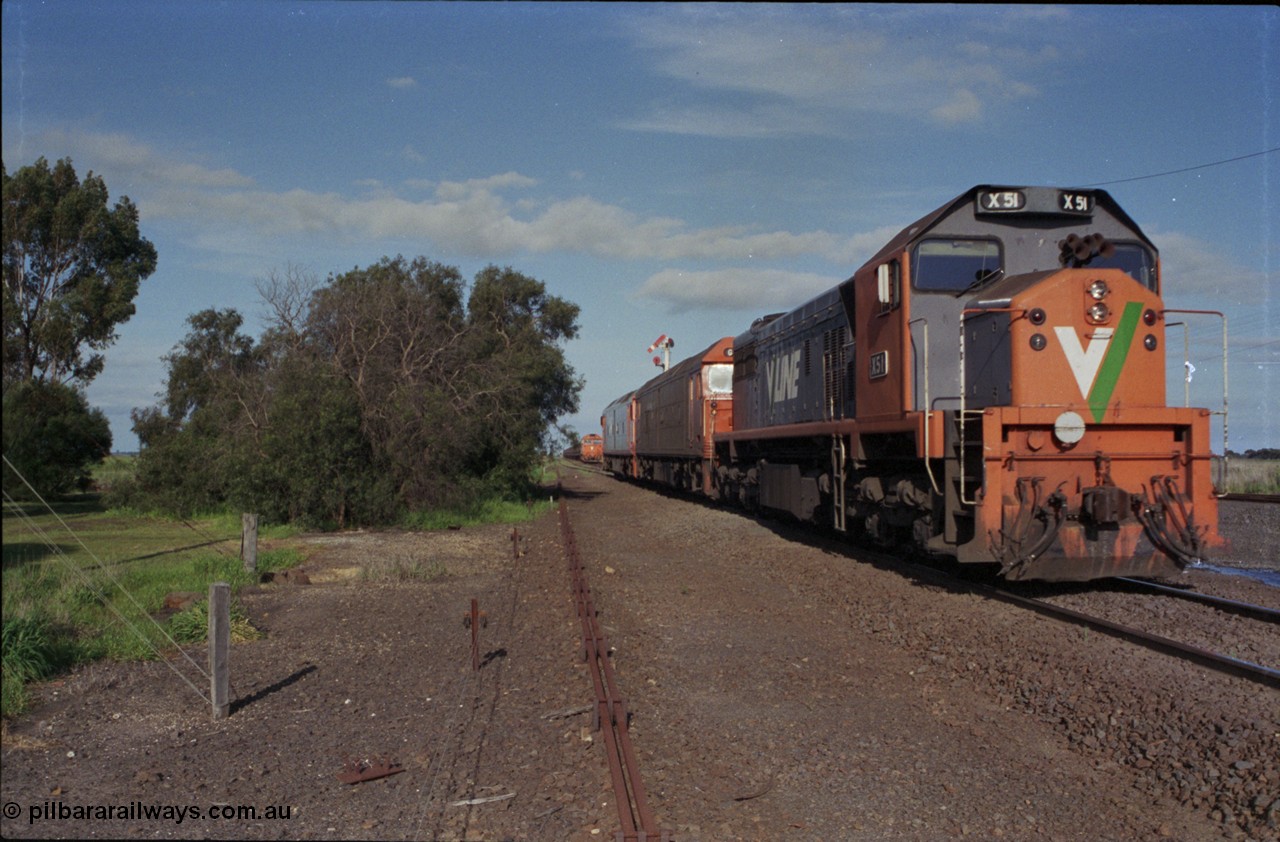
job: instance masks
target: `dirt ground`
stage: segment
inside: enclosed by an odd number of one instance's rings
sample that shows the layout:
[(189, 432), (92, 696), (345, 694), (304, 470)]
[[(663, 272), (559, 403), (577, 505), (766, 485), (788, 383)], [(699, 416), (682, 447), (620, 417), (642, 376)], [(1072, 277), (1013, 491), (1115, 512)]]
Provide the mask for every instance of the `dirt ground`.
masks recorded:
[[(676, 840), (1280, 839), (1280, 693), (971, 594), (956, 592), (790, 528), (639, 489), (584, 470), (566, 473), (563, 492), (629, 708), (642, 776), (659, 819)], [(270, 584), (241, 601), (266, 638), (232, 647), (233, 715), (213, 722), (206, 702), (164, 663), (98, 664), (41, 687), (32, 713), (6, 726), (0, 768), (3, 837), (583, 840), (613, 838), (619, 827), (601, 739), (584, 710), (591, 700), (556, 517), (520, 526), (520, 558), (514, 560), (510, 527), (425, 533), (360, 533), (309, 537), (308, 584)], [(404, 767), (400, 774), (351, 786), (337, 780), (348, 763), (385, 759)], [(1277, 590), (1197, 573), (1197, 584), (1280, 604)], [(462, 623), (474, 597), (488, 622), (479, 631), (481, 670), (472, 670), (471, 634)], [(204, 692), (209, 680), (180, 661), (174, 665)], [(1275, 535), (1264, 511), (1247, 528)]]

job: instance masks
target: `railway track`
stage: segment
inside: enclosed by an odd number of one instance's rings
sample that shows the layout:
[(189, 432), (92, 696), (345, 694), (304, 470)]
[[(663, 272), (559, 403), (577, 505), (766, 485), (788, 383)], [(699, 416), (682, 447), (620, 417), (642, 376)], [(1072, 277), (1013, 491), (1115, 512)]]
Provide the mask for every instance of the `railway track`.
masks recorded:
[[(969, 583), (977, 590), (994, 598), (1029, 608), (1039, 613), (1081, 625), (1185, 659), (1219, 671), (1247, 679), (1280, 690), (1280, 669), (1258, 664), (1146, 631), (1129, 625), (1034, 598), (1023, 596), (1001, 588), (983, 584)], [(1263, 622), (1280, 623), (1280, 612), (1265, 607), (1199, 594), (1195, 594), (1133, 580), (1121, 580), (1130, 583), (1134, 582), (1174, 593), (1179, 598), (1189, 599), (1260, 618)]]
[[(1276, 689), (1280, 689), (1280, 668), (1255, 663), (1140, 629), (1130, 625), (1015, 592), (1006, 588), (954, 575), (930, 565), (907, 561), (879, 552), (861, 551), (950, 588), (965, 590), (1033, 610), (1040, 614), (1087, 627), (1130, 642)], [(1267, 624), (1280, 624), (1280, 611), (1271, 608), (1134, 579), (1116, 578), (1118, 582), (1129, 588), (1140, 588), (1149, 592), (1205, 604), (1231, 613), (1253, 618)]]
[(1271, 503), (1280, 503), (1280, 495), (1272, 494), (1248, 493), (1230, 493), (1221, 496), (1219, 499), (1231, 502), (1248, 502)]
[(1184, 588), (1179, 588), (1143, 580), (1118, 577), (1114, 581), (1135, 589), (1172, 596), (1184, 600), (1210, 605), (1225, 611), (1243, 616), (1250, 616), (1271, 623), (1280, 623), (1280, 610), (1272, 608), (1202, 593)]
[(597, 613), (564, 498), (558, 504), (561, 534), (569, 570), (577, 612), (581, 625), (583, 657), (590, 669), (595, 695), (593, 726), (603, 733), (621, 829), (615, 838), (620, 842), (671, 842), (670, 833), (660, 828), (650, 806), (629, 733), (629, 715), (624, 699), (619, 690), (610, 659), (610, 647), (598, 622)]

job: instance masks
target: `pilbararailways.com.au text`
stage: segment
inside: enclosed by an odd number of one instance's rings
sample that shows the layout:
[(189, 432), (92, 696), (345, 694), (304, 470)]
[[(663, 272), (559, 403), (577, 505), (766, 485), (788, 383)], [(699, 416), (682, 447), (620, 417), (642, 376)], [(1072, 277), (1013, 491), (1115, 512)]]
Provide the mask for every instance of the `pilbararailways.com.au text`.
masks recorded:
[[(29, 824), (47, 821), (165, 821), (180, 825), (185, 821), (200, 821), (204, 820), (229, 821), (286, 820), (292, 818), (293, 808), (289, 805), (271, 805), (260, 808), (249, 805), (211, 804), (207, 806), (168, 804), (153, 804), (137, 801), (120, 804), (96, 805), (74, 805), (61, 801), (50, 800), (28, 806), (25, 810)], [(11, 819), (18, 818), (23, 809), (15, 802), (8, 802), (3, 807), (4, 817)]]

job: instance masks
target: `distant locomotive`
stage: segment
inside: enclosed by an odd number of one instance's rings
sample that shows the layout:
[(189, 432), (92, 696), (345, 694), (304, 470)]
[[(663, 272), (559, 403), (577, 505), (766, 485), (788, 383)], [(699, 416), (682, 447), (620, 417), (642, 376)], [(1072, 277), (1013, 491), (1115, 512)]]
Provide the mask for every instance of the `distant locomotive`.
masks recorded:
[(579, 457), (582, 462), (599, 464), (603, 462), (603, 440), (601, 434), (586, 434), (582, 437), (579, 449)]
[(616, 475), (662, 483), (752, 509), (784, 514), (885, 546), (908, 546), (963, 562), (997, 564), (1008, 579), (1074, 580), (1174, 573), (1220, 544), (1209, 440), (1209, 410), (1165, 406), (1164, 308), (1157, 248), (1105, 191), (977, 186), (904, 229), (847, 280), (790, 312), (763, 317), (734, 339), (726, 338), (610, 404), (602, 416), (605, 467)]

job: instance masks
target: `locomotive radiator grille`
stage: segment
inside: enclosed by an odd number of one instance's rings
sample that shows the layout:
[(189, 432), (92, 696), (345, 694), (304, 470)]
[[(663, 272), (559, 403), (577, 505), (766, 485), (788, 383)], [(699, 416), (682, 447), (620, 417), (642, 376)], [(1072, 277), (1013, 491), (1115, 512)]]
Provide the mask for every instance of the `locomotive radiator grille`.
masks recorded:
[(823, 333), (823, 355), (824, 405), (829, 419), (840, 417), (844, 403), (846, 370), (845, 345), (845, 328), (842, 326)]

